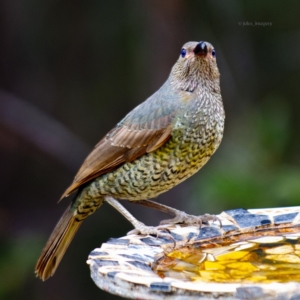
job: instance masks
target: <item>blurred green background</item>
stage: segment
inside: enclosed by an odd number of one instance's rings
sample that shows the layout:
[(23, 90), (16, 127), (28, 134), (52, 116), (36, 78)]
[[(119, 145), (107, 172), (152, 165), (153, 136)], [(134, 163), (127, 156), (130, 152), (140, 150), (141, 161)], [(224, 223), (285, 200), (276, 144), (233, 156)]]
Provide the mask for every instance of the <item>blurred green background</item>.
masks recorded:
[[(1, 190), (0, 211), (0, 299), (120, 299), (98, 289), (91, 280), (86, 260), (89, 252), (111, 237), (123, 236), (132, 226), (120, 215), (105, 204), (97, 213), (85, 221), (67, 252), (54, 277), (44, 283), (34, 277), (35, 263), (51, 231), (70, 200), (66, 199), (57, 206), (57, 201), (71, 181), (84, 158), (98, 141), (129, 111), (159, 88), (166, 79), (184, 43), (191, 40), (211, 42), (215, 46), (221, 77), (221, 87), (227, 117), (223, 142), (209, 163), (196, 175), (171, 191), (159, 197), (160, 202), (194, 213), (218, 213), (225, 209), (270, 207), (299, 205), (300, 191), (300, 100), (300, 1), (269, 1), (125, 0), (90, 0), (86, 1), (68, 0), (1, 0), (0, 5), (0, 157)], [(127, 205), (131, 212), (145, 223), (154, 225), (166, 216), (145, 208)], [(255, 25), (255, 21), (273, 23), (265, 26)], [(247, 25), (243, 22), (252, 22), (253, 26)]]

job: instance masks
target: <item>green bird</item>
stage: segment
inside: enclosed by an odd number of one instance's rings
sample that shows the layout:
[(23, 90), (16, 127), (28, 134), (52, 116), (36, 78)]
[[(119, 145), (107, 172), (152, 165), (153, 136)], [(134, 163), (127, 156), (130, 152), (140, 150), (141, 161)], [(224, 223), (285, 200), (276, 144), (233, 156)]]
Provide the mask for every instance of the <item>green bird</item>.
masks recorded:
[(105, 202), (109, 203), (124, 215), (134, 225), (133, 233), (146, 234), (157, 234), (159, 227), (148, 227), (133, 217), (115, 198), (130, 201), (148, 206), (176, 216), (167, 222), (180, 222), (193, 223), (209, 219), (208, 215), (200, 216), (192, 216), (180, 211), (149, 200), (172, 188), (198, 171), (209, 159), (219, 146), (223, 136), (225, 116), (219, 82), (220, 75), (216, 61), (216, 51), (209, 42), (200, 42), (188, 42), (181, 49), (179, 58), (173, 67), (167, 80), (159, 90), (125, 116), (94, 148), (79, 170), (73, 182), (63, 195), (61, 199), (77, 191), (76, 196), (57, 224), (41, 254), (36, 266), (35, 274), (44, 281), (54, 274), (66, 250), (83, 220), (93, 213)]

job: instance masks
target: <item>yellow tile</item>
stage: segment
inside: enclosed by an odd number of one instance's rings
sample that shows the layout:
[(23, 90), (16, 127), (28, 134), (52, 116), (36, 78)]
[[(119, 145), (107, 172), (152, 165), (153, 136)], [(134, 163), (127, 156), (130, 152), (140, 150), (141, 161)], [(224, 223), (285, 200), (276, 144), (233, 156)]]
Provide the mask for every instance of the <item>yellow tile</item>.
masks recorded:
[(268, 264), (267, 264), (258, 263), (254, 265), (259, 268), (261, 270), (275, 270), (277, 269), (274, 265)]
[(191, 254), (187, 252), (183, 251), (177, 251), (177, 250), (172, 252), (166, 255), (169, 257), (177, 258), (179, 259), (183, 259), (189, 257)]
[(259, 269), (252, 264), (248, 262), (234, 262), (236, 263), (232, 263), (225, 265), (229, 268), (233, 269), (237, 269), (241, 271), (253, 272), (258, 270)]
[(290, 245), (284, 245), (282, 246), (274, 247), (267, 249), (265, 249), (265, 253), (270, 254), (284, 254), (293, 253), (294, 251), (293, 247)]
[(245, 278), (245, 281), (258, 282), (264, 282), (268, 279), (267, 278), (266, 276), (253, 276)]
[[(300, 270), (300, 264), (290, 263), (286, 263), (282, 262), (284, 263), (276, 263), (271, 265), (277, 268), (276, 269), (280, 270), (283, 269), (293, 269)], [(300, 275), (300, 272), (299, 273)]]
[(249, 276), (249, 272), (245, 271), (238, 270), (234, 269), (232, 269), (228, 271), (231, 276), (235, 278), (238, 278), (236, 277), (243, 279)]
[(255, 262), (259, 261), (260, 257), (259, 256), (256, 252), (250, 252), (242, 258), (241, 261), (257, 261)]
[(184, 261), (194, 264), (199, 264), (203, 261), (204, 261), (207, 255), (205, 254), (207, 253), (196, 253), (198, 254), (193, 254), (190, 256), (186, 258), (184, 258)]
[(194, 271), (194, 272), (198, 271), (198, 266), (197, 266), (193, 264), (187, 263), (183, 261), (180, 261), (174, 265), (172, 269), (178, 271), (184, 271), (182, 270), (190, 271)]
[(297, 256), (293, 254), (280, 254), (276, 255), (274, 254), (270, 254), (272, 255), (267, 255), (266, 258), (267, 259), (278, 261), (292, 263), (300, 263), (300, 257)]
[(206, 261), (205, 260), (204, 265), (205, 270), (224, 270), (225, 268), (226, 267), (221, 264), (217, 262)]
[(215, 272), (205, 271), (201, 271), (199, 272), (201, 276), (201, 277), (205, 279), (217, 281), (221, 280), (225, 280), (230, 279), (230, 276), (227, 274), (223, 272), (219, 272), (213, 271)]
[(216, 259), (219, 261), (232, 260), (237, 260), (242, 258), (248, 254), (250, 252), (246, 251), (235, 251), (231, 252), (217, 256), (216, 255)]

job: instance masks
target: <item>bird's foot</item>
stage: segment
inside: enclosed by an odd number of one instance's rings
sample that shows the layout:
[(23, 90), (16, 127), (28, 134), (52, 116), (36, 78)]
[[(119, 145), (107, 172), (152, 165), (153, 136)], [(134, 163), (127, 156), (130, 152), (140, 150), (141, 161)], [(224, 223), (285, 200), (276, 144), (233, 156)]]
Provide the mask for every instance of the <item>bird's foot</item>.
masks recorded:
[(210, 221), (216, 222), (215, 221), (219, 222), (220, 228), (222, 227), (222, 224), (220, 219), (214, 215), (206, 214), (198, 216), (186, 214), (185, 212), (177, 210), (174, 218), (161, 221), (159, 225), (174, 224), (183, 223), (187, 225), (198, 225), (200, 229), (203, 223), (204, 224), (208, 224), (209, 220)]
[[(134, 235), (132, 234), (141, 235), (152, 235), (156, 236), (156, 238), (162, 237), (163, 238), (171, 239), (174, 244), (174, 248), (176, 246), (176, 242), (171, 233), (166, 227), (162, 226), (147, 226), (143, 223), (141, 222), (137, 222), (139, 223), (135, 224), (135, 229), (132, 230), (127, 233), (127, 235)], [(165, 231), (167, 232), (162, 232)]]

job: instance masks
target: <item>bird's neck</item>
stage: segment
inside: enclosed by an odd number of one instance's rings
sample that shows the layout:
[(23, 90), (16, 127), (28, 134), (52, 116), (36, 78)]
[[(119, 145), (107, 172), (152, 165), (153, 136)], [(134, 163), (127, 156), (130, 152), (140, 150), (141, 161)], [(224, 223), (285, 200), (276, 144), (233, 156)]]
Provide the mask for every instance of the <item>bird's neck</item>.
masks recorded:
[(193, 74), (193, 76), (185, 76), (179, 77), (178, 74), (171, 73), (169, 79), (170, 85), (171, 83), (172, 88), (179, 91), (194, 92), (199, 93), (197, 92), (216, 93), (220, 93), (220, 85), (219, 76), (212, 78), (211, 78), (205, 74)]

